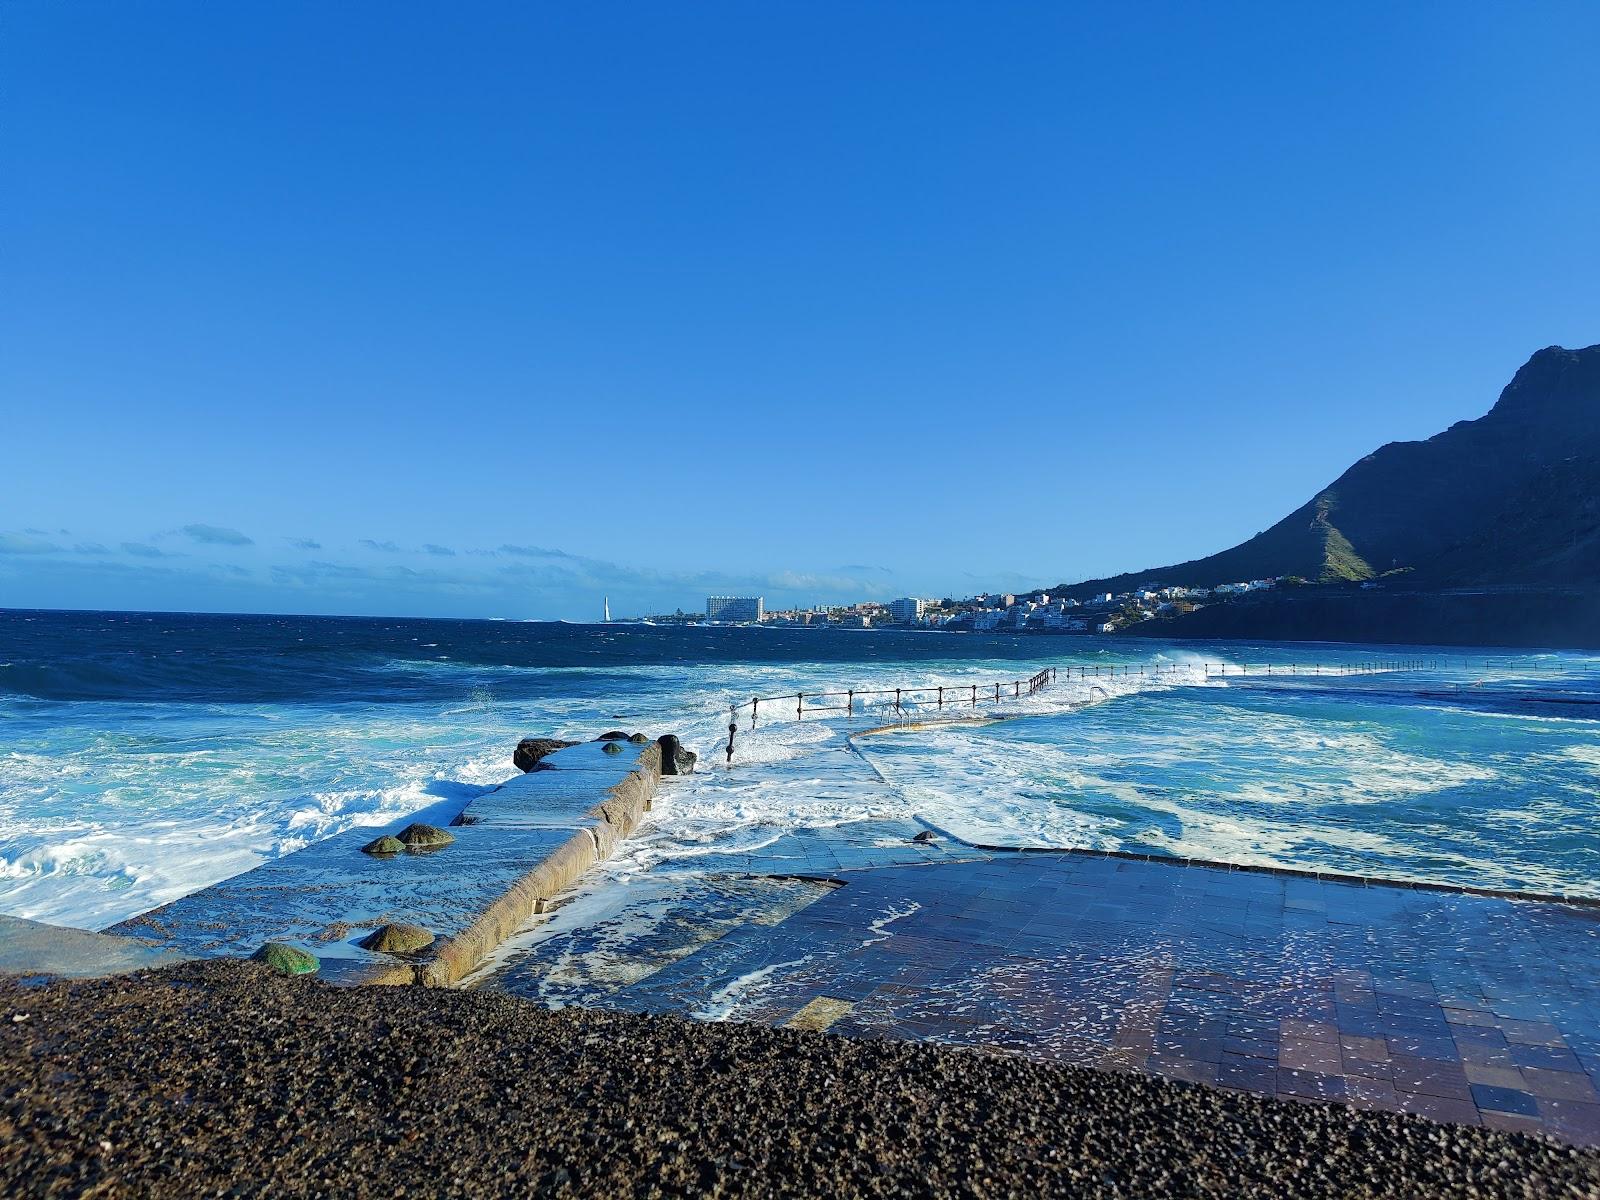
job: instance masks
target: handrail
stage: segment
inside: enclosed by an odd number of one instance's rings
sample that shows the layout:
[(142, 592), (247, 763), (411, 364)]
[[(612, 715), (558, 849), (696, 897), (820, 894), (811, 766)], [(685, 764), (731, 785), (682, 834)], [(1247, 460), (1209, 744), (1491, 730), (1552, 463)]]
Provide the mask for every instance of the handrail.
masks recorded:
[[(803, 720), (808, 713), (841, 712), (852, 717), (857, 710), (857, 704), (875, 696), (894, 696), (894, 710), (898, 716), (907, 702), (918, 696), (934, 697), (938, 709), (960, 705), (971, 706), (1034, 695), (1056, 678), (1056, 668), (1045, 667), (1028, 678), (981, 684), (861, 689), (753, 697), (749, 700), (729, 705), (730, 725), (737, 725), (741, 713), (748, 708), (750, 715), (750, 729), (758, 726), (762, 705), (793, 704), (795, 720)], [(844, 705), (817, 703), (841, 698), (847, 701)]]
[[(903, 714), (905, 703), (923, 695), (933, 699), (937, 710), (1032, 696), (1057, 679), (1060, 669), (1081, 679), (1170, 675), (1194, 670), (1190, 664), (1113, 663), (1109, 664), (1068, 664), (1063, 668), (1045, 667), (1028, 678), (977, 684), (839, 690), (759, 696), (729, 705), (730, 724), (737, 724), (741, 715), (748, 709), (751, 729), (757, 727), (764, 707), (780, 706), (778, 713), (792, 708), (795, 720), (802, 720), (809, 714), (840, 712), (853, 717), (859, 703), (874, 697), (894, 697), (893, 708), (897, 716)], [(1204, 678), (1257, 675), (1351, 675), (1403, 670), (1437, 669), (1446, 665), (1442, 659), (1387, 659), (1345, 663), (1234, 664), (1202, 662)], [(844, 699), (844, 705), (825, 702)]]
[(1447, 664), (1443, 660), (1427, 659), (1385, 659), (1353, 663), (1313, 664), (1296, 663), (1280, 664), (1264, 664), (1253, 667), (1248, 664), (1217, 664), (1203, 663), (1205, 674), (1209, 679), (1212, 675), (1227, 676), (1231, 673), (1248, 676), (1253, 669), (1257, 674), (1272, 675), (1348, 675), (1382, 673), (1395, 671), (1441, 669)]

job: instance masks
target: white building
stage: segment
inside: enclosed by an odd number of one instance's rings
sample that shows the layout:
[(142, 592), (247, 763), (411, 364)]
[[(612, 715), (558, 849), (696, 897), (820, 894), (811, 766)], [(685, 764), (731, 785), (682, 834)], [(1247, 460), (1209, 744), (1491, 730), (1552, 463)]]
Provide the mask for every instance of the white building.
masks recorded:
[(888, 602), (888, 611), (892, 621), (901, 624), (915, 624), (920, 622), (923, 618), (927, 602), (921, 598), (904, 597)]
[(741, 597), (713, 596), (706, 599), (706, 618), (713, 621), (760, 623), (764, 618), (764, 597)]

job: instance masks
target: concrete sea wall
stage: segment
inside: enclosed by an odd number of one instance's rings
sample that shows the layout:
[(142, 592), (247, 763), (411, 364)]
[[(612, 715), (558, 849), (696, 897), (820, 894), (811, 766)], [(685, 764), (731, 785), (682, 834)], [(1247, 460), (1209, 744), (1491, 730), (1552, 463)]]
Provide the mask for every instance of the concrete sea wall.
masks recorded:
[[(382, 836), (405, 836), (410, 817), (387, 827), (350, 830), (114, 926), (109, 931), (190, 956), (249, 955), (266, 943), (286, 943), (317, 956), (323, 976), (340, 983), (450, 985), (458, 980), (634, 830), (649, 809), (662, 773), (662, 750), (656, 743), (613, 740), (574, 744), (549, 754), (533, 769), (470, 802), (450, 819), (447, 844), (375, 855), (364, 850)], [(411, 941), (432, 940), (412, 953), (396, 954), (363, 945), (386, 926), (404, 930)]]

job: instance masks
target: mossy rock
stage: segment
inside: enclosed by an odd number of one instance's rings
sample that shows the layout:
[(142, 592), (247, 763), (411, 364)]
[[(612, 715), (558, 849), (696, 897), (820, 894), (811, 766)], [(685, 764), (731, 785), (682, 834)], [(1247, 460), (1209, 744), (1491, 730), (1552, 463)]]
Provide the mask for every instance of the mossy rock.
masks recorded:
[(406, 848), (405, 844), (396, 837), (389, 835), (384, 835), (362, 847), (362, 852), (373, 856), (392, 856), (403, 852)]
[(650, 739), (644, 734), (640, 732), (635, 732), (630, 734), (627, 740), (631, 743), (641, 745), (648, 743)]
[(276, 973), (287, 976), (291, 976), (316, 973), (319, 969), (319, 960), (309, 952), (288, 944), (277, 942), (269, 942), (260, 947), (252, 956), (252, 960), (263, 963)]
[(606, 743), (603, 747), (603, 753), (610, 755), (618, 755), (623, 752), (623, 748), (620, 743), (614, 741)]
[(401, 955), (413, 954), (430, 946), (436, 937), (429, 931), (419, 926), (407, 924), (386, 924), (376, 929), (359, 943), (364, 948), (377, 952)]
[(629, 736), (625, 731), (617, 730), (611, 730), (600, 735), (594, 740), (605, 742), (622, 741), (627, 740)]
[(406, 849), (417, 850), (434, 849), (451, 844), (455, 840), (454, 835), (443, 829), (424, 823), (416, 822), (409, 825), (396, 836)]

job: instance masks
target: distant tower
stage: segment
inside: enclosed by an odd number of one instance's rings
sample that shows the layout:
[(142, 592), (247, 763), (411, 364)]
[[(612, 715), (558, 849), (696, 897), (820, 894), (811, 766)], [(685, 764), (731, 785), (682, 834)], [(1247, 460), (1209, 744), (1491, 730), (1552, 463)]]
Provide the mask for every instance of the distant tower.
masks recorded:
[(609, 596), (604, 598), (603, 611), (603, 623), (610, 623), (611, 619), (609, 605)]

